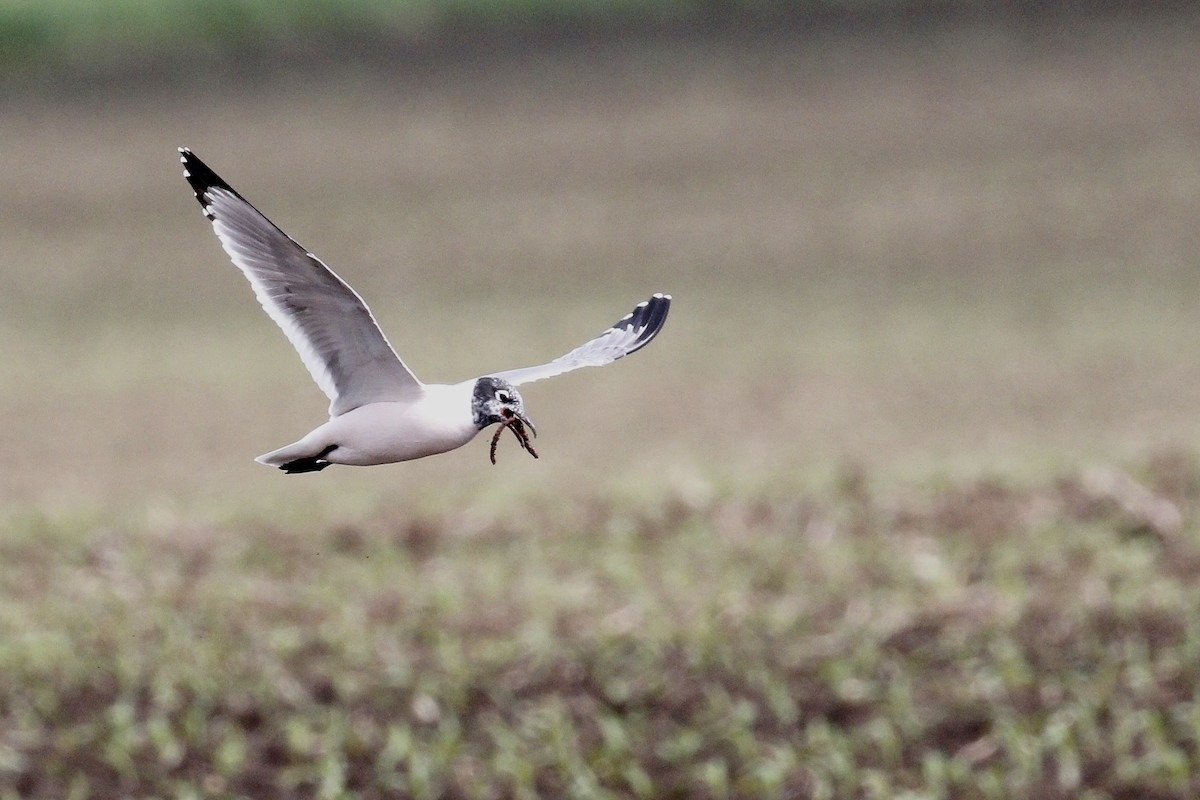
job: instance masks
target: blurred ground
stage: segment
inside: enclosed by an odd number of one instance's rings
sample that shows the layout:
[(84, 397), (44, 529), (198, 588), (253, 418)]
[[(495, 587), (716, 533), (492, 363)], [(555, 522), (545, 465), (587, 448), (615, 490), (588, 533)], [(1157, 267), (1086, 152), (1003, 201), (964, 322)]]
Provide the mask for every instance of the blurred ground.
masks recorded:
[[(1200, 395), (1196, 251), (1200, 172), (1194, 107), (1200, 52), (1191, 26), (1099, 22), (1075, 31), (959, 27), (905, 35), (830, 35), (801, 40), (545, 49), (495, 62), (441, 63), (425, 72), (252, 87), (55, 104), (29, 97), (0, 109), (1, 233), (3, 371), (0, 494), (8, 504), (100, 504), (153, 497), (214, 502), (353, 495), (352, 506), (440, 494), (452, 478), (466, 497), (516, 484), (793, 480), (847, 462), (905, 475), (992, 471), (1040, 474), (1094, 458), (1120, 458), (1198, 442)], [(480, 445), (425, 463), (285, 479), (253, 464), (250, 457), (297, 437), (321, 419), (326, 404), (197, 215), (174, 154), (185, 143), (362, 292), (401, 354), (425, 380), (450, 380), (552, 357), (591, 335), (651, 291), (671, 291), (678, 299), (667, 331), (653, 348), (612, 368), (530, 387), (528, 403), (544, 435), (539, 464), (508, 455), (492, 470)]]

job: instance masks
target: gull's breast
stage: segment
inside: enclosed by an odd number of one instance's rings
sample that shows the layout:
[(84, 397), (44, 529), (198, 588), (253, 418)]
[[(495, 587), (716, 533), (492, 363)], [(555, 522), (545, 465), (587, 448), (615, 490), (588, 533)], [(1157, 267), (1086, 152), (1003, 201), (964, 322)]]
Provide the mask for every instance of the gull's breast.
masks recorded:
[(420, 397), (414, 402), (382, 402), (365, 405), (333, 418), (321, 428), (324, 435), (336, 447), (326, 458), (333, 463), (352, 465), (371, 465), (410, 460), (449, 451), (466, 444), (478, 431), (473, 421), (470, 406), (470, 396), (455, 386), (425, 386)]

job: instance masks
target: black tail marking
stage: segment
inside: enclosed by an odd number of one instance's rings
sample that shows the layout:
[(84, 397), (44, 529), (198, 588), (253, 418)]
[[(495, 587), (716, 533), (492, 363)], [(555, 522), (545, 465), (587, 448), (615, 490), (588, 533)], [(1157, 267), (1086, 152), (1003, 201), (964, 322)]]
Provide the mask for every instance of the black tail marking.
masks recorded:
[(339, 446), (333, 444), (326, 447), (318, 455), (300, 458), (280, 465), (279, 469), (288, 474), (298, 474), (321, 471), (333, 463), (324, 458)]

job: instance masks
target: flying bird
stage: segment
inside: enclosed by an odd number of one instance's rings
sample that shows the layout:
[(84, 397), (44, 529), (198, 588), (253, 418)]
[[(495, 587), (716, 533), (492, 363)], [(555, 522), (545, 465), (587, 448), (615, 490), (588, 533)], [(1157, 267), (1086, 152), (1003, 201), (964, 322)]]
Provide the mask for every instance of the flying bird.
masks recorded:
[(419, 380), (394, 351), (360, 296), (322, 261), (284, 233), (187, 148), (180, 147), (185, 176), (227, 255), (248, 279), (260, 304), (286, 335), (319, 387), (330, 398), (329, 420), (295, 442), (257, 457), (256, 461), (292, 473), (318, 472), (333, 464), (366, 466), (406, 461), (449, 451), (465, 445), (490, 424), (499, 424), (491, 442), (490, 459), (495, 465), (498, 440), (505, 429), (512, 431), (523, 449), (538, 458), (529, 435), (537, 436), (516, 386), (587, 367), (605, 365), (641, 349), (659, 333), (666, 319), (672, 297), (656, 293), (595, 338), (546, 364), (496, 372), (454, 384), (426, 384)]

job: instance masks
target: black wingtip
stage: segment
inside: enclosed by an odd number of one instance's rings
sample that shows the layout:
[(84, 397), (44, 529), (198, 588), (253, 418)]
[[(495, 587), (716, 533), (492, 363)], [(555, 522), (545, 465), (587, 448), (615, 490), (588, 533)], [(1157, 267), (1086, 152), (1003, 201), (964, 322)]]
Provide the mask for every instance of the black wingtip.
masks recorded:
[(179, 147), (180, 159), (184, 169), (184, 176), (193, 190), (195, 197), (205, 210), (206, 216), (209, 216), (207, 193), (211, 188), (219, 188), (230, 192), (236, 195), (236, 191), (201, 160), (187, 147)]
[(654, 339), (664, 326), (669, 310), (672, 299), (671, 295), (662, 293), (655, 293), (652, 297), (636, 306), (633, 311), (617, 323), (613, 327), (624, 330), (643, 329), (631, 348), (624, 355), (629, 355), (641, 349)]

